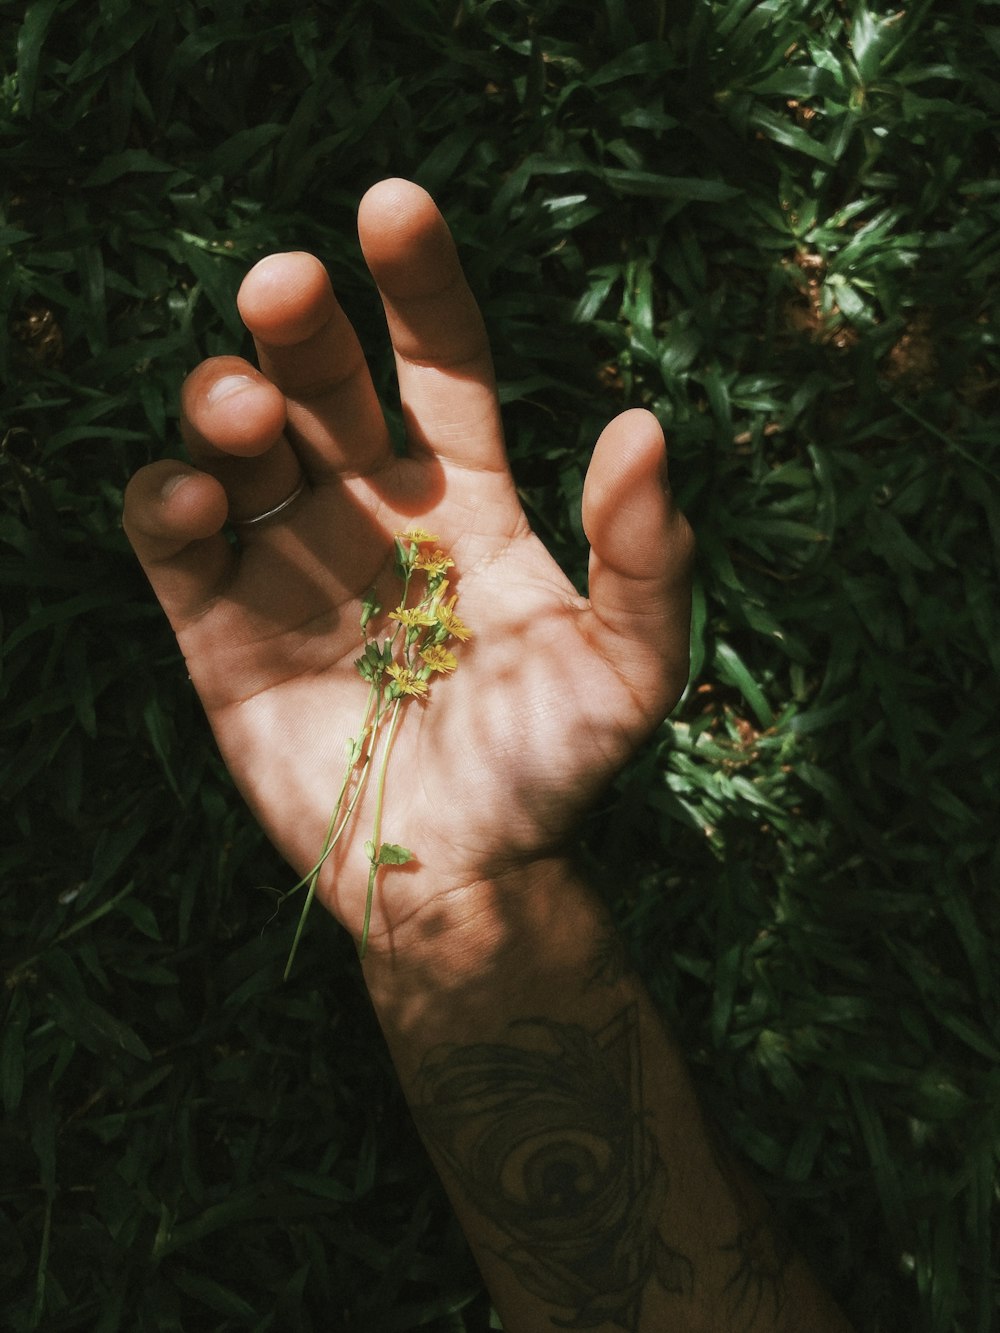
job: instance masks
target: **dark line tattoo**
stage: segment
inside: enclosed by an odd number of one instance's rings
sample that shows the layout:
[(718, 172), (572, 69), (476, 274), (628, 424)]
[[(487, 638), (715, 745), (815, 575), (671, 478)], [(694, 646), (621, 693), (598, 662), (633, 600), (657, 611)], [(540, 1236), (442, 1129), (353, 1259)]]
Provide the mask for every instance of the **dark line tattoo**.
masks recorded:
[(630, 960), (622, 938), (612, 926), (597, 937), (591, 956), (586, 983), (587, 989), (600, 984), (611, 989), (632, 971)]
[(521, 1045), (436, 1046), (424, 1059), (415, 1087), (415, 1116), (421, 1132), (455, 1175), (473, 1206), (505, 1235), (506, 1247), (497, 1250), (526, 1290), (570, 1314), (550, 1317), (557, 1328), (584, 1329), (607, 1323), (637, 1333), (644, 1292), (654, 1278), (670, 1293), (690, 1294), (694, 1282), (691, 1262), (663, 1239), (658, 1228), (670, 1182), (643, 1115), (638, 1027), (635, 1006), (629, 1006), (595, 1034), (574, 1025), (533, 1018), (510, 1025)]
[(753, 1196), (729, 1146), (723, 1142), (716, 1127), (711, 1126), (709, 1134), (713, 1157), (735, 1200), (739, 1229), (733, 1241), (722, 1249), (734, 1256), (735, 1267), (725, 1286), (733, 1328), (752, 1329), (762, 1308), (768, 1306), (771, 1319), (776, 1325), (787, 1301), (785, 1274), (794, 1252), (790, 1240), (776, 1224), (765, 1201)]

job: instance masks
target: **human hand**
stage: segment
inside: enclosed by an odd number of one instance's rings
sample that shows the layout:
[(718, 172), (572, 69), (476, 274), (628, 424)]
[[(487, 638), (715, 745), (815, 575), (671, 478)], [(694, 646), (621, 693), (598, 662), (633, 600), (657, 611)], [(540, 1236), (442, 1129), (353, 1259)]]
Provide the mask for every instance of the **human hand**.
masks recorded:
[[(389, 762), (383, 823), (385, 837), (415, 850), (413, 863), (381, 872), (374, 904), (369, 947), (378, 950), (433, 905), (552, 853), (581, 811), (676, 702), (687, 674), (691, 533), (668, 493), (662, 432), (649, 412), (628, 410), (609, 425), (597, 444), (584, 489), (583, 522), (591, 547), (588, 600), (579, 596), (527, 525), (509, 471), (485, 330), (443, 220), (428, 195), (414, 184), (391, 179), (373, 187), (360, 204), (359, 228), (363, 252), (382, 296), (395, 355), (409, 447), (407, 458), (395, 456), (360, 346), (317, 259), (301, 253), (272, 255), (246, 276), (237, 304), (256, 344), (261, 371), (236, 357), (213, 358), (191, 373), (182, 390), (182, 430), (194, 467), (164, 459), (137, 472), (126, 492), (124, 527), (172, 625), (230, 773), (271, 839), (300, 875), (316, 862), (343, 773), (345, 741), (357, 731), (368, 691), (353, 665), (361, 649), (361, 600), (373, 585), (386, 609), (394, 605), (393, 534), (415, 526), (435, 533), (456, 564), (448, 574), (474, 638), (457, 648), (458, 671), (435, 682), (429, 700), (408, 699)], [(357, 939), (365, 912), (371, 796), (366, 793), (318, 884), (317, 895)], [(301, 494), (271, 518), (242, 527), (245, 520), (281, 505), (301, 485)], [(236, 547), (222, 533), (227, 520), (235, 525)]]

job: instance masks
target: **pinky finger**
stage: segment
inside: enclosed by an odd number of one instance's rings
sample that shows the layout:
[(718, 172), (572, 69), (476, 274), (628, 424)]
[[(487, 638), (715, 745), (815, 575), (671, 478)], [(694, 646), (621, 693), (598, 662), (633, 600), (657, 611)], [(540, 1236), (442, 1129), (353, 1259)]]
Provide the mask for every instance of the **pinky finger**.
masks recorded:
[(222, 485), (210, 475), (174, 461), (163, 460), (144, 467), (132, 477), (125, 491), (123, 527), (160, 603), (176, 632), (200, 613), (224, 590), (233, 575), (237, 556), (222, 534), (229, 506)]

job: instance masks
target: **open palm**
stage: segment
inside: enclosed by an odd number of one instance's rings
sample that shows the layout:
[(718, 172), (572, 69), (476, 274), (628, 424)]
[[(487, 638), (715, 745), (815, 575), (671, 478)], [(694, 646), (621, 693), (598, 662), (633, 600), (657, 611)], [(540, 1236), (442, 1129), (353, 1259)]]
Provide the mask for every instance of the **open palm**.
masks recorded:
[[(385, 181), (361, 201), (361, 244), (385, 305), (408, 433), (409, 456), (395, 456), (360, 346), (317, 260), (302, 254), (274, 255), (253, 269), (240, 292), (239, 308), (256, 341), (261, 371), (232, 356), (203, 363), (183, 386), (183, 430), (195, 467), (164, 461), (137, 473), (126, 496), (125, 528), (173, 626), (229, 770), (269, 835), (300, 875), (315, 862), (343, 776), (345, 741), (358, 733), (368, 691), (357, 672), (362, 600), (373, 585), (386, 611), (397, 604), (399, 583), (393, 571), (393, 533), (415, 527), (434, 533), (455, 563), (448, 575), (472, 639), (454, 646), (459, 669), (433, 681), (428, 699), (406, 699), (388, 770), (382, 834), (416, 852), (412, 864), (380, 873), (372, 920), (373, 946), (438, 899), (553, 851), (581, 810), (675, 701), (686, 675), (690, 533), (666, 490), (662, 434), (648, 412), (626, 412), (604, 431), (588, 472), (583, 519), (592, 548), (588, 599), (580, 598), (527, 525), (508, 470), (487, 341), (445, 225), (426, 192), (405, 181)], [(356, 937), (364, 914), (373, 795), (367, 787), (350, 827), (324, 871), (318, 895)], [(263, 522), (245, 522), (280, 505), (302, 488), (296, 499)], [(236, 525), (237, 547), (222, 535), (227, 520)]]

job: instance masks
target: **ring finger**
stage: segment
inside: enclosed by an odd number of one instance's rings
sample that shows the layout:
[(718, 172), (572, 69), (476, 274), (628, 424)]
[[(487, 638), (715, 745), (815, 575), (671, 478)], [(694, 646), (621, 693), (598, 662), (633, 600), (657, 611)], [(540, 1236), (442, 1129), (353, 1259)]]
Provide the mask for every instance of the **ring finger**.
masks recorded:
[[(279, 508), (307, 482), (302, 467), (285, 434), (286, 406), (282, 392), (242, 358), (227, 356), (206, 360), (187, 377), (181, 392), (181, 432), (194, 465), (216, 476), (227, 492), (230, 522), (236, 525), (247, 524)], [(240, 534), (244, 538), (253, 531), (248, 525)]]

